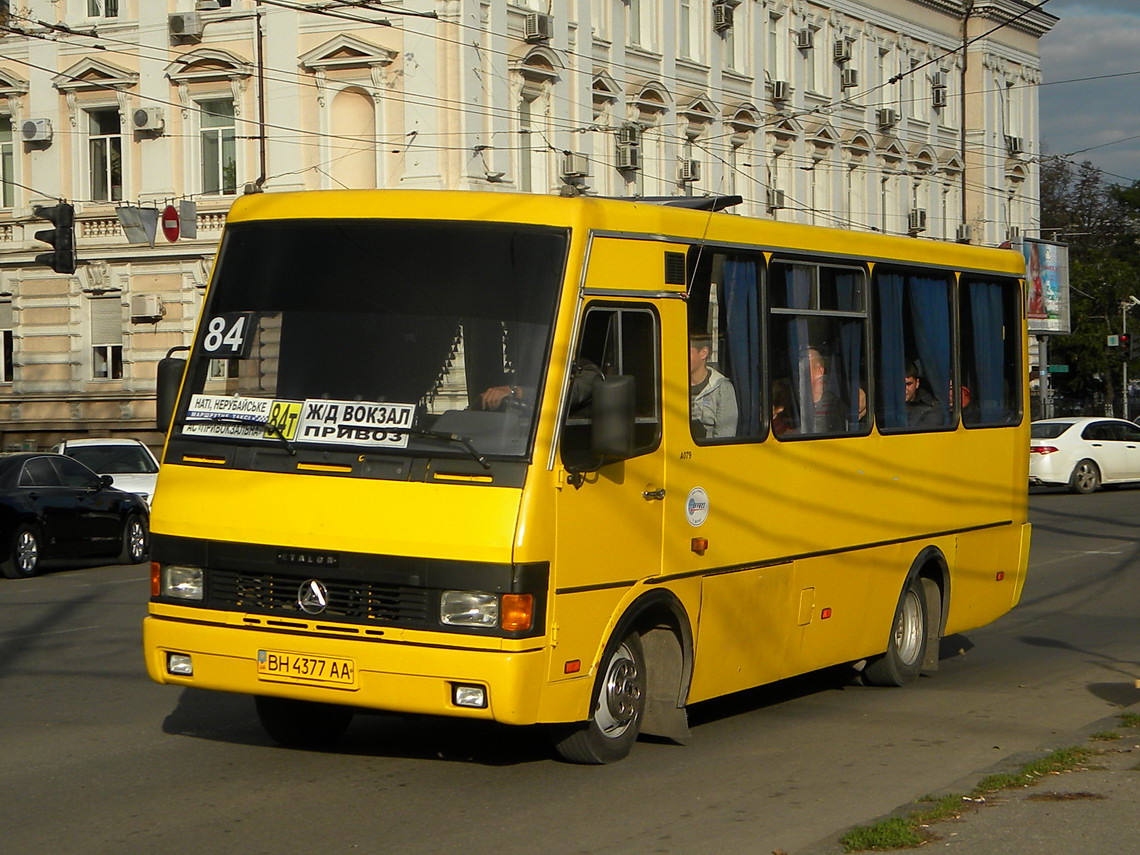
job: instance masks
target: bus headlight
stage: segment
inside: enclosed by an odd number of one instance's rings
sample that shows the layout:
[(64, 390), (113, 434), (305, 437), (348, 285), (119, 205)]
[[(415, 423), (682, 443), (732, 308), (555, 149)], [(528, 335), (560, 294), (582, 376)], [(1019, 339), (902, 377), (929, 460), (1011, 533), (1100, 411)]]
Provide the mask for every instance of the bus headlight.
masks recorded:
[(177, 565), (165, 565), (161, 570), (161, 578), (160, 595), (168, 597), (190, 600), (202, 600), (204, 596), (204, 572), (202, 568)]
[(497, 595), (488, 593), (465, 591), (444, 591), (441, 596), (440, 621), (445, 625), (494, 628), (498, 626), (499, 614), (499, 600)]

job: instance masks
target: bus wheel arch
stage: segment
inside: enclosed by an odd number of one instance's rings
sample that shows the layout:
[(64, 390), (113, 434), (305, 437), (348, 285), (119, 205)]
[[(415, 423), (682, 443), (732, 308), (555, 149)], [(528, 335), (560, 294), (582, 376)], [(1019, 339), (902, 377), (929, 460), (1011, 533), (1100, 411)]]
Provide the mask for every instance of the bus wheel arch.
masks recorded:
[(902, 686), (913, 681), (922, 673), (937, 671), (939, 658), (939, 645), (946, 619), (949, 581), (948, 566), (942, 551), (930, 545), (915, 558), (906, 577), (892, 619), (886, 652), (869, 659), (862, 672), (865, 683), (880, 686)]
[(616, 762), (627, 755), (640, 734), (663, 737), (678, 743), (687, 741), (689, 733), (684, 704), (691, 674), (692, 652), (691, 631), (683, 609), (670, 592), (659, 590), (642, 596), (632, 604), (615, 624), (599, 660), (591, 696), (589, 718), (585, 721), (554, 728), (555, 750), (565, 760), (578, 763), (597, 764)]

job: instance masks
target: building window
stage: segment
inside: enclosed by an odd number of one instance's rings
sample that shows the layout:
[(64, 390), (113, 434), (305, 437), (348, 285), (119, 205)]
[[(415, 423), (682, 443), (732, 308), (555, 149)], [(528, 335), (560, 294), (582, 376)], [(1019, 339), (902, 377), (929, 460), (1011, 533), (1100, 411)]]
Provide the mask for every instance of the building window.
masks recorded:
[(655, 48), (655, 30), (654, 9), (656, 4), (648, 0), (628, 0), (628, 21), (627, 32), (629, 44), (651, 50)]
[(118, 298), (91, 300), (92, 379), (123, 379), (123, 355), (121, 306)]
[[(87, 13), (88, 17), (99, 18), (114, 18), (119, 16), (119, 0), (87, 0)], [(228, 2), (222, 5), (229, 5)]]
[(14, 326), (12, 302), (0, 302), (0, 339), (2, 339), (2, 364), (0, 364), (0, 383), (11, 383), (13, 379), (13, 360)]
[(11, 116), (0, 116), (0, 207), (9, 208), (14, 207), (14, 149)]
[(235, 195), (237, 191), (237, 174), (235, 112), (232, 99), (212, 99), (199, 102), (200, 114), (202, 171), (202, 192), (207, 194), (226, 195)]
[(116, 108), (93, 110), (88, 112), (89, 132), (89, 159), (92, 201), (120, 201), (123, 197), (122, 139), (119, 113)]

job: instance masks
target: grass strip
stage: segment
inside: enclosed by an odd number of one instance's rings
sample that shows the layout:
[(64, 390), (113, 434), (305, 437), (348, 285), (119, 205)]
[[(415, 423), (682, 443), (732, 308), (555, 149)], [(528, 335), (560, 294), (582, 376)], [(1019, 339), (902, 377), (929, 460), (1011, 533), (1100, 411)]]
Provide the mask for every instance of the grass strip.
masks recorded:
[[(947, 796), (933, 801), (931, 807), (911, 813), (904, 817), (893, 817), (870, 825), (853, 828), (840, 839), (845, 852), (883, 851), (915, 847), (927, 841), (932, 836), (927, 827), (933, 823), (957, 817), (973, 802), (984, 801), (986, 797), (1004, 790), (1032, 786), (1042, 777), (1081, 768), (1093, 751), (1083, 745), (1055, 750), (1044, 757), (1026, 764), (1014, 772), (996, 774), (985, 777), (968, 794)], [(1140, 716), (1136, 716), (1137, 724), (1128, 726), (1140, 726)]]

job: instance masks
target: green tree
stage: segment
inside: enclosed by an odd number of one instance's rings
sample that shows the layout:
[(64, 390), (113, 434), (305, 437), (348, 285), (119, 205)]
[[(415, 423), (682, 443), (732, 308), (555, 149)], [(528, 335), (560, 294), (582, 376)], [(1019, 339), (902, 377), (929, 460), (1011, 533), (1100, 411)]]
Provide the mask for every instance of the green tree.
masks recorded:
[[(1071, 335), (1050, 338), (1050, 362), (1069, 364), (1071, 373), (1051, 377), (1056, 392), (1070, 398), (1083, 400), (1087, 411), (1098, 390), (1120, 412), (1121, 349), (1107, 347), (1107, 337), (1123, 332), (1124, 316), (1122, 305), (1140, 291), (1140, 231), (1140, 186), (1121, 187), (1105, 182), (1103, 174), (1088, 161), (1075, 165), (1059, 158), (1046, 159), (1041, 166), (1041, 214), (1043, 238), (1055, 238), (1070, 245)], [(1130, 327), (1140, 335), (1140, 311), (1131, 320)]]

